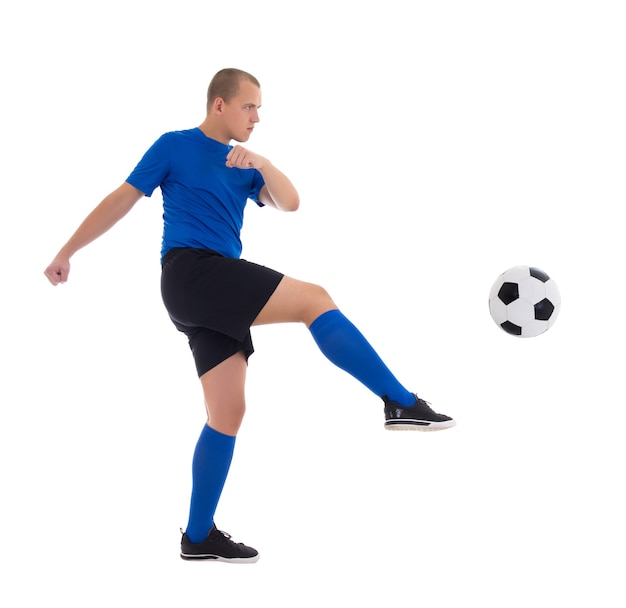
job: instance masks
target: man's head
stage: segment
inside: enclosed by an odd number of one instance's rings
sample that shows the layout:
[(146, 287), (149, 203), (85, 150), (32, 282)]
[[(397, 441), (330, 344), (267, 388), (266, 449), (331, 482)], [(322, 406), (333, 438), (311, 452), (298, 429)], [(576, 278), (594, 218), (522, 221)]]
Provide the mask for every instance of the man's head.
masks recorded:
[(221, 140), (226, 141), (233, 139), (239, 142), (247, 141), (251, 134), (255, 124), (259, 121), (258, 112), (261, 102), (260, 82), (252, 75), (242, 70), (234, 68), (225, 68), (216, 73), (209, 85), (207, 95), (207, 120), (215, 127), (220, 127), (215, 135)]
[(217, 98), (221, 98), (228, 104), (239, 92), (241, 80), (246, 80), (260, 89), (260, 83), (254, 76), (242, 70), (234, 68), (225, 68), (216, 73), (209, 85), (207, 95), (207, 113), (210, 113), (214, 102)]

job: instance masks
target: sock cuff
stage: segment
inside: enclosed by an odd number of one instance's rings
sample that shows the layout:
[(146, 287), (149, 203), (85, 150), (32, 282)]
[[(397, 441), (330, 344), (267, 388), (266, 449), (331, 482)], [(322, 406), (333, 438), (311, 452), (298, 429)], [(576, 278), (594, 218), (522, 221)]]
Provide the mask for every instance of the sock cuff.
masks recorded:
[(337, 309), (333, 309), (323, 313), (314, 320), (309, 327), (309, 330), (314, 333), (324, 332), (330, 325), (334, 323), (341, 318), (345, 318), (341, 311)]
[(205, 424), (202, 434), (206, 437), (212, 438), (216, 441), (226, 445), (230, 444), (235, 442), (237, 436), (228, 435), (220, 432), (211, 427), (209, 424)]

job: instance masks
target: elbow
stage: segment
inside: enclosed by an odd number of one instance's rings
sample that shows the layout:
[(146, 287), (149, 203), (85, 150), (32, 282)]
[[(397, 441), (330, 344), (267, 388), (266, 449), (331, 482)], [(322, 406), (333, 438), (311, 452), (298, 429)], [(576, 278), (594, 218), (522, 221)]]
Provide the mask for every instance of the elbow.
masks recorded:
[(275, 207), (282, 211), (288, 212), (292, 212), (297, 211), (300, 205), (300, 201), (299, 196), (296, 194), (288, 198), (283, 198), (279, 201), (276, 201), (273, 203)]
[(294, 212), (298, 210), (300, 205), (300, 200), (298, 195), (296, 194), (290, 202), (290, 206), (289, 204), (287, 211)]

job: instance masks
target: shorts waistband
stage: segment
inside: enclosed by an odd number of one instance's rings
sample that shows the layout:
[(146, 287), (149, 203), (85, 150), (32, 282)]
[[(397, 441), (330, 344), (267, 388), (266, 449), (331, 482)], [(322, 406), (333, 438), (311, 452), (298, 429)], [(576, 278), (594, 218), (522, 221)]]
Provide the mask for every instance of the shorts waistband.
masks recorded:
[(206, 255), (215, 255), (221, 257), (225, 257), (220, 252), (207, 248), (176, 247), (168, 250), (166, 254), (162, 257), (161, 262), (162, 266), (171, 261), (179, 254), (182, 252), (197, 252), (202, 253)]

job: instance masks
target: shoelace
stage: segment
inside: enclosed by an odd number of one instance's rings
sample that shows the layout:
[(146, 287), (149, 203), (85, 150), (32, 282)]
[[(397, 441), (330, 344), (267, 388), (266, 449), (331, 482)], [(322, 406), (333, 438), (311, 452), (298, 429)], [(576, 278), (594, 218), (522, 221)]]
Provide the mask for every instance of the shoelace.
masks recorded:
[(216, 528), (216, 532), (218, 532), (221, 536), (220, 540), (230, 541), (231, 537), (232, 536), (228, 533), (220, 530)]
[[(216, 528), (216, 532), (220, 533), (219, 534), (219, 538), (215, 540), (217, 540), (222, 542), (226, 542), (230, 541), (231, 537), (231, 535)], [(184, 532), (183, 528), (180, 528), (181, 535), (185, 533)]]
[(432, 409), (431, 404), (431, 403), (418, 397), (417, 398), (417, 402), (429, 413), (430, 413), (434, 415), (440, 415)]
[(237, 543), (234, 541), (232, 541), (232, 538), (230, 534), (216, 528), (216, 530), (220, 535), (219, 542), (225, 543), (229, 543), (235, 545), (243, 545), (245, 544), (241, 542)]

